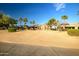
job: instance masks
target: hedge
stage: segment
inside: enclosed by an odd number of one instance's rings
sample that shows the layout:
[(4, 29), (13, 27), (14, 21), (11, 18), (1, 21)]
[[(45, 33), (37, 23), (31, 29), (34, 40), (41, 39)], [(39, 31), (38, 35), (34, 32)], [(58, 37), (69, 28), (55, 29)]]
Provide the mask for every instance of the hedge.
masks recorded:
[(8, 28), (8, 32), (16, 32), (16, 28)]
[(67, 30), (67, 33), (72, 36), (79, 36), (79, 29), (71, 29)]

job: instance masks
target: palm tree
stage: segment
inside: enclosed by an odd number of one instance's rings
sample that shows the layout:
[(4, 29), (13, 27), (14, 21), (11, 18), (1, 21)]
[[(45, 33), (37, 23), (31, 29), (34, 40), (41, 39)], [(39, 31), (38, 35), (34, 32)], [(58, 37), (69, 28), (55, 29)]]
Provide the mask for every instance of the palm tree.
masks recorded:
[(9, 18), (9, 24), (11, 27), (15, 27), (17, 23), (17, 20), (13, 19), (14, 18)]
[(24, 27), (26, 24), (27, 21), (28, 23), (28, 19), (26, 18), (23, 19), (24, 23)]
[(21, 24), (23, 20), (21, 17), (20, 17), (18, 21), (19, 21), (21, 27)]
[(30, 20), (30, 24), (35, 25), (35, 20), (31, 21)]
[(31, 20), (33, 21), (30, 21), (30, 24), (33, 26), (31, 26), (33, 29), (34, 31), (35, 27), (35, 20)]
[(61, 17), (63, 21), (64, 19), (64, 24), (68, 18), (68, 16), (64, 15), (62, 16)]
[(67, 23), (66, 22), (67, 18), (68, 20), (68, 16), (64, 15), (60, 17), (63, 19), (61, 20), (64, 20), (63, 26), (62, 30), (65, 30), (65, 27)]
[(28, 19), (26, 18), (23, 19), (24, 25), (25, 30), (27, 28), (26, 25), (27, 21), (28, 23)]
[(33, 19), (32, 24), (35, 25), (35, 20), (34, 21)]

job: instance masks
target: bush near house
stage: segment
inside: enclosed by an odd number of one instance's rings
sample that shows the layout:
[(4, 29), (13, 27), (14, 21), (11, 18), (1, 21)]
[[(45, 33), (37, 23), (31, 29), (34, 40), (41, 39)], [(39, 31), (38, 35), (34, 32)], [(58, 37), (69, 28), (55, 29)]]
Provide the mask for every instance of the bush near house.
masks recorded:
[(16, 28), (12, 27), (9, 27), (8, 30), (8, 32), (16, 32)]
[(67, 33), (72, 36), (79, 36), (79, 29), (71, 29), (67, 30)]

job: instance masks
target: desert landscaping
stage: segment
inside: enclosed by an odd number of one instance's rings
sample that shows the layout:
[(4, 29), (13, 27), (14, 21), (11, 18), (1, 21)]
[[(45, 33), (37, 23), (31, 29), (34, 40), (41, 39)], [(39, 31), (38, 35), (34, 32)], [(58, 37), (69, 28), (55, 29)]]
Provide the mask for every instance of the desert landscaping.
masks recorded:
[(44, 30), (27, 30), (19, 32), (15, 32), (11, 33), (6, 30), (0, 30), (0, 53), (1, 53), (0, 55), (30, 55), (28, 56), (33, 55), (79, 55), (79, 37), (73, 36), (73, 37), (68, 35), (66, 31), (61, 31), (63, 32), (59, 31)]
[[(74, 4), (76, 3), (70, 4), (55, 3), (51, 4), (53, 3), (39, 4), (40, 3), (34, 4), (36, 3), (32, 4), (31, 3), (27, 4), (28, 3), (22, 4), (13, 3), (11, 4), (0, 4), (1, 9), (0, 14), (0, 56), (79, 56), (79, 10), (76, 10), (79, 8), (78, 6), (79, 4)], [(66, 6), (67, 5), (69, 6)]]

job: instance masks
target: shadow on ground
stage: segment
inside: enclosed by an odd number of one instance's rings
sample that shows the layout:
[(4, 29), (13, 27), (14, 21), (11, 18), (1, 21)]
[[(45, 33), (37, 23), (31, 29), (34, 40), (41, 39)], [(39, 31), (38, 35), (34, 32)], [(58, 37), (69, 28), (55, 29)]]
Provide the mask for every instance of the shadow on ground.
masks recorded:
[(9, 43), (0, 42), (0, 56), (79, 56), (79, 49), (71, 49), (65, 48), (51, 47), (37, 46), (27, 45), (21, 44)]

